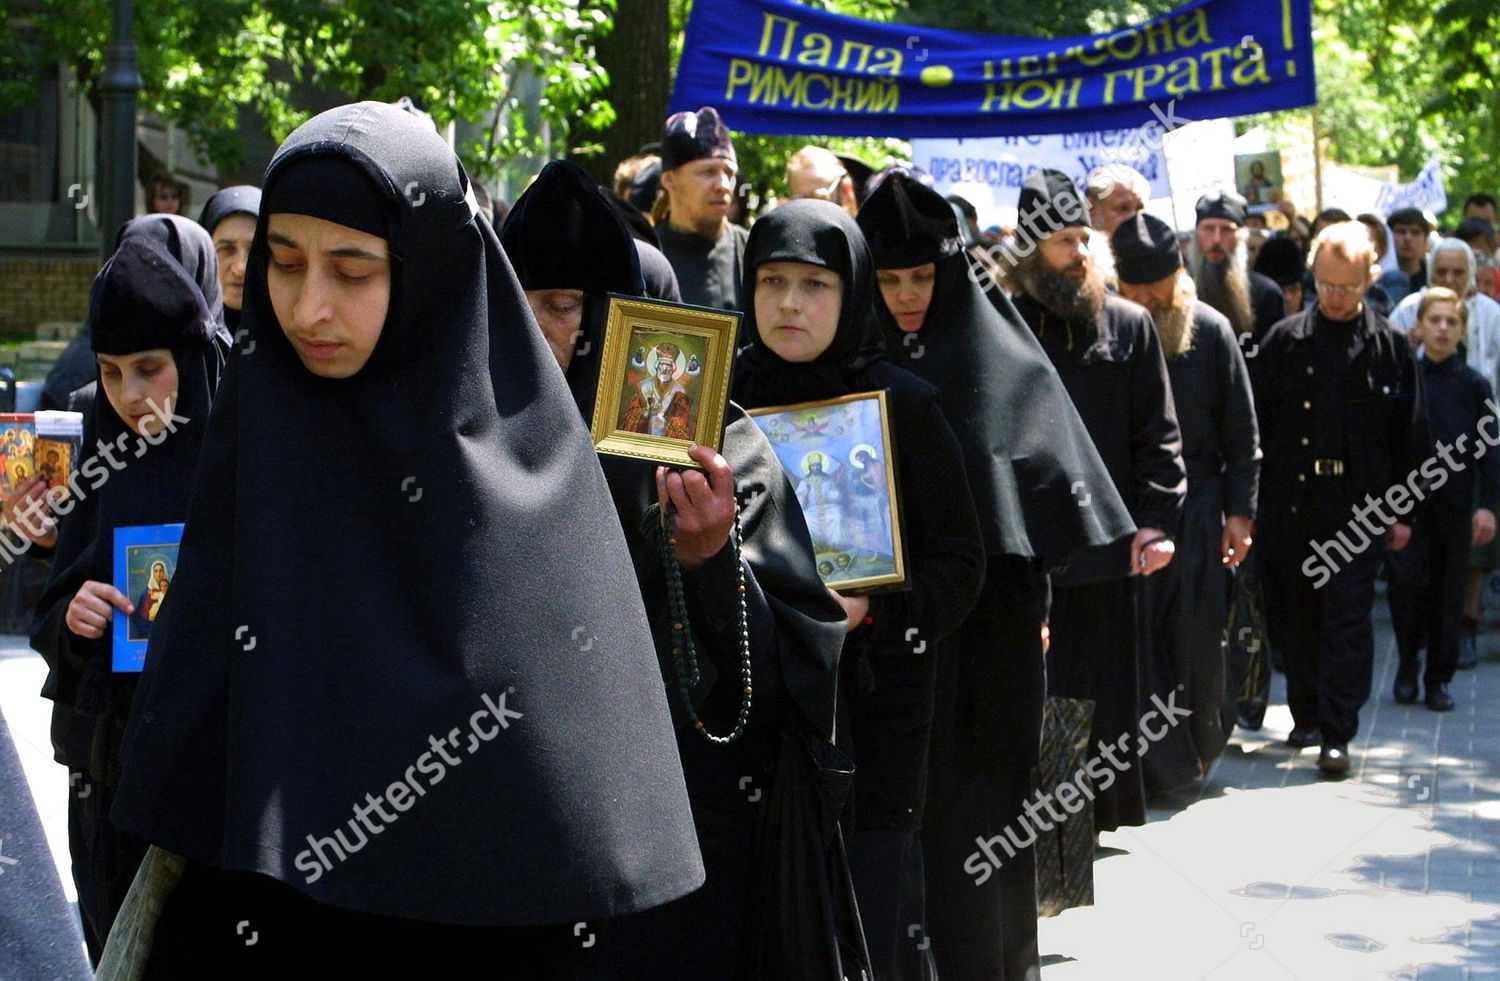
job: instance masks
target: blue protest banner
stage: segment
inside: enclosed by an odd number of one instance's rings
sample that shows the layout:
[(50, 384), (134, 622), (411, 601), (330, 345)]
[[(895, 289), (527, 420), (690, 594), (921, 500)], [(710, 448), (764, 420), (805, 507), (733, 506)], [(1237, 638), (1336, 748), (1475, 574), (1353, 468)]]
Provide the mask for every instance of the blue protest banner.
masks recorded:
[(759, 133), (917, 137), (1013, 136), (1102, 130), (1156, 123), (1168, 130), (1184, 122), (1305, 106), (1316, 102), (1312, 52), (1310, 0), (1200, 0), (1146, 22), (1092, 37), (1042, 38), (977, 34), (874, 22), (829, 13), (786, 0), (695, 0), (671, 102), (672, 111), (715, 105), (731, 129)]

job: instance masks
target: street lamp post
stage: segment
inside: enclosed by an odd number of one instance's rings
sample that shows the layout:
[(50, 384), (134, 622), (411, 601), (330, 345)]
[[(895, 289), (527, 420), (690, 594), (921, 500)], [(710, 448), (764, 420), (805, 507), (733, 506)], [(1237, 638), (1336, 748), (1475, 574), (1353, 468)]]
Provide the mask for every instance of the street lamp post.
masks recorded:
[(132, 0), (114, 0), (114, 34), (106, 53), (104, 72), (100, 83), (102, 122), (100, 162), (102, 166), (101, 249), (106, 256), (112, 251), (114, 236), (122, 224), (133, 217), (137, 169), (136, 122), (137, 99), (142, 83), (138, 68), (137, 50), (132, 37)]

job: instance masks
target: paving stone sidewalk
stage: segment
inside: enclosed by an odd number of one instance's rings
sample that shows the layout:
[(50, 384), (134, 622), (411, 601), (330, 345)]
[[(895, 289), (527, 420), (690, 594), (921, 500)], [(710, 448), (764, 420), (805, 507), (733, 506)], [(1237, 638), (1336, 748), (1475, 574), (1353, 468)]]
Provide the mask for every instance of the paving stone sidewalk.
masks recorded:
[(1395, 703), (1391, 695), (1397, 660), (1383, 596), (1376, 604), (1377, 654), (1375, 693), (1361, 715), (1361, 730), (1350, 751), (1355, 768), (1344, 782), (1319, 779), (1316, 748), (1294, 751), (1283, 742), (1292, 725), (1278, 675), (1262, 732), (1239, 731), (1200, 789), (1150, 813), (1147, 826), (1104, 835), (1096, 869), (1096, 906), (1068, 911), (1041, 924), (1044, 981), (1150, 979), (1287, 981), (1500, 979), (1500, 635), (1481, 636), (1479, 668), (1459, 672), (1451, 689), (1458, 707), (1447, 714)]

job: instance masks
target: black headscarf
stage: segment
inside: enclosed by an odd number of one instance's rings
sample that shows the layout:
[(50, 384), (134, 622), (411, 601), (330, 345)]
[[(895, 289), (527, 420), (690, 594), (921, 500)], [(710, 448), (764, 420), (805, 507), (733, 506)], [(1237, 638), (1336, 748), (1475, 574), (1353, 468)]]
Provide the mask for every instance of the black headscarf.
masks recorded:
[[(161, 348), (170, 349), (179, 379), (171, 429), (151, 434), (157, 445), (133, 433), (102, 392), (93, 400), (76, 468), (80, 493), (62, 519), (51, 574), (32, 625), (31, 645), (47, 657), (50, 671), (42, 694), (94, 717), (104, 712), (115, 684), (133, 679), (110, 674), (111, 628), (98, 640), (89, 641), (71, 634), (64, 622), (67, 607), (84, 581), (114, 581), (113, 541), (115, 528), (182, 522), (187, 514), (190, 491), (213, 396), (221, 376), (224, 354), (216, 339), (218, 329), (195, 283), (159, 243), (148, 236), (126, 236), (96, 277), (90, 298), (91, 346), (95, 352), (120, 355)], [(117, 761), (96, 759), (93, 771), (97, 779), (110, 780)], [(58, 747), (78, 765), (87, 749)], [(80, 467), (83, 462), (98, 455), (98, 469)], [(121, 469), (105, 463), (112, 457), (125, 465)], [(101, 444), (111, 449), (108, 457), (97, 450)]]
[[(1008, 299), (992, 302), (968, 274), (968, 258), (961, 252), (949, 254), (947, 243), (957, 235), (957, 220), (945, 199), (907, 173), (893, 172), (883, 180), (860, 210), (859, 224), (875, 243), (892, 243), (874, 255), (878, 268), (902, 268), (933, 262), (938, 266), (933, 298), (919, 333), (903, 334), (882, 302), (878, 304), (882, 329), (893, 358), (941, 390), (944, 411), (963, 447), (968, 476), (989, 553), (1061, 560), (1076, 549), (1114, 541), (1134, 531), (1130, 517), (1118, 495), (1095, 493), (1084, 507), (1073, 487), (1114, 487), (1083, 423), (1051, 363)], [(917, 250), (897, 230), (919, 238), (925, 248)]]
[(253, 185), (236, 185), (221, 189), (210, 197), (205, 203), (199, 218), (199, 223), (211, 236), (218, 225), (223, 219), (233, 214), (244, 214), (254, 219), (258, 219), (262, 200), (262, 191)]
[(225, 323), (221, 292), (218, 276), (218, 259), (210, 234), (199, 224), (183, 216), (157, 213), (138, 217), (127, 222), (121, 227), (115, 242), (116, 248), (128, 238), (145, 237), (159, 243), (194, 280), (226, 343), (230, 338)]
[[(739, 355), (734, 388), (734, 400), (751, 407), (789, 404), (847, 394), (858, 389), (860, 372), (880, 358), (882, 350), (872, 297), (875, 286), (873, 266), (865, 240), (853, 218), (832, 202), (802, 199), (787, 202), (755, 222), (746, 245), (744, 280), (748, 284), (743, 334), (749, 342)], [(766, 345), (757, 328), (754, 298), (757, 267), (775, 261), (803, 262), (839, 273), (842, 287), (839, 321), (833, 341), (816, 359), (803, 363), (786, 363)]]
[[(126, 832), (211, 866), (270, 875), (323, 903), (358, 911), (452, 924), (563, 924), (647, 909), (691, 891), (704, 877), (651, 640), (628, 557), (590, 442), (491, 226), (477, 216), (460, 163), (430, 125), (385, 103), (365, 102), (325, 111), (295, 131), (273, 157), (263, 185), (270, 203), (290, 168), (313, 156), (341, 160), (377, 191), (390, 217), (391, 301), (383, 332), (365, 368), (345, 379), (320, 378), (305, 370), (274, 316), (267, 291), (269, 204), (260, 218), (247, 272), (243, 347), (237, 348), (214, 410), (171, 594), (151, 637), (112, 820)], [(396, 780), (425, 790), (362, 851), (327, 869), (310, 856), (310, 841), (357, 829), (353, 808)], [(459, 762), (433, 777), (434, 745), (457, 727)]]
[[(776, 617), (782, 682), (804, 715), (824, 738), (832, 737), (834, 683), (843, 635), (842, 616), (827, 596), (812, 561), (812, 548), (799, 507), (771, 447), (743, 409), (730, 402), (722, 451), (735, 475), (737, 495), (741, 498), (742, 553)], [(500, 235), (525, 289), (567, 288), (585, 291), (582, 329), (566, 378), (585, 421), (592, 422), (607, 315), (607, 292), (642, 294), (643, 288), (636, 246), (600, 187), (577, 165), (560, 161), (550, 163), (517, 202)], [(601, 461), (632, 548), (640, 548), (639, 529), (647, 508), (656, 497), (652, 465), (625, 458), (605, 457)]]
[[(258, 220), (262, 198), (261, 189), (250, 185), (237, 185), (224, 188), (212, 195), (205, 204), (199, 218), (199, 224), (212, 236), (219, 224), (230, 215), (243, 214)], [(226, 328), (231, 336), (238, 331), (241, 311), (224, 305), (223, 312)]]

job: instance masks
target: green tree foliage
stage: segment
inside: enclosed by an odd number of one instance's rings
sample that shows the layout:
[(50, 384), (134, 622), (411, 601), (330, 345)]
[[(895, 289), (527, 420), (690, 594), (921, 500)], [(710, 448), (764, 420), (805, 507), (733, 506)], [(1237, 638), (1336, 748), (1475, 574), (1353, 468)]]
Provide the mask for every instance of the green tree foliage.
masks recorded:
[[(242, 111), (252, 110), (279, 140), (315, 110), (344, 98), (392, 100), (408, 94), (442, 125), (455, 120), (487, 120), (487, 137), (461, 149), (468, 163), (486, 166), (515, 154), (551, 151), (543, 124), (557, 142), (576, 124), (605, 128), (614, 117), (608, 104), (596, 97), (606, 80), (590, 50), (593, 37), (607, 28), (613, 0), (581, 8), (576, 0), (189, 0), (136, 0), (134, 29), (143, 80), (142, 104), (185, 130), (198, 153), (223, 168), (239, 161)], [(112, 23), (112, 0), (0, 0), (0, 68), (6, 69), (0, 89), (0, 113), (35, 99), (34, 73), (13, 76), (11, 66), (68, 64), (95, 105)], [(530, 113), (517, 97), (516, 84), (529, 76), (540, 84), (540, 113)]]

